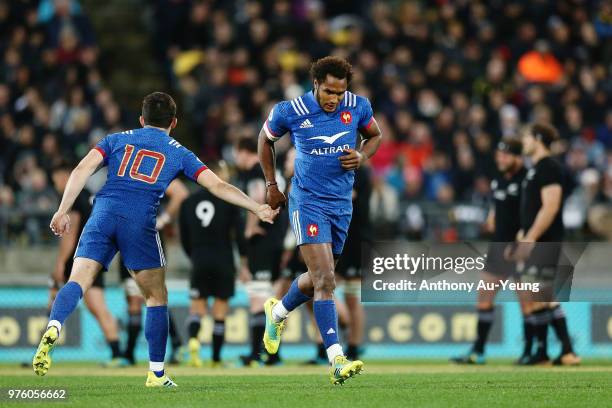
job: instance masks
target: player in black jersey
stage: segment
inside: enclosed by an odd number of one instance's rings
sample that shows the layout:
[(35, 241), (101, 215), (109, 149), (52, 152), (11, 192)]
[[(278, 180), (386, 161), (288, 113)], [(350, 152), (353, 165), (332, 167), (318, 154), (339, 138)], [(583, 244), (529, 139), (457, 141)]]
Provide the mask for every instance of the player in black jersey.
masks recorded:
[[(196, 367), (203, 366), (200, 354), (200, 342), (198, 335), (200, 331), (202, 318), (206, 315), (208, 298), (212, 297), (214, 300), (210, 314), (214, 320), (212, 340), (212, 367), (221, 367), (221, 352), (224, 341), (225, 329), (225, 321), (229, 308), (228, 300), (234, 295), (236, 272), (233, 251), (236, 243), (240, 253), (244, 252), (240, 238), (243, 233), (240, 213), (237, 207), (217, 198), (207, 190), (200, 189), (184, 201), (181, 206), (179, 216), (180, 235), (182, 247), (191, 260), (192, 266), (190, 277), (190, 314), (188, 319), (189, 341), (188, 345), (189, 353), (188, 365)], [(229, 173), (225, 162), (209, 163), (209, 168), (224, 181), (229, 180)]]
[[(72, 227), (70, 231), (61, 237), (53, 275), (50, 281), (50, 289), (49, 310), (60, 287), (68, 281), (72, 269), (73, 259), (78, 239), (91, 212), (92, 208), (89, 195), (84, 189), (78, 196), (69, 214)], [(104, 365), (111, 367), (120, 365), (120, 354), (118, 336), (118, 327), (117, 322), (110, 312), (105, 302), (103, 273), (96, 276), (90, 289), (83, 295), (87, 307), (99, 323), (112, 354), (112, 359)], [(55, 189), (60, 196), (63, 194), (71, 172), (75, 167), (63, 161), (52, 169), (52, 177)]]
[[(487, 255), (487, 266), (481, 277), (482, 281), (493, 283), (510, 278), (517, 278), (515, 263), (507, 259), (510, 243), (513, 243), (520, 228), (520, 212), (521, 184), (526, 174), (521, 155), (522, 151), (522, 142), (516, 138), (506, 138), (498, 144), (495, 156), (496, 165), (498, 172), (491, 182), (491, 187), (493, 206), (487, 218), (486, 229), (492, 232), (492, 236)], [(478, 314), (477, 331), (477, 336), (470, 351), (465, 355), (452, 358), (451, 361), (463, 364), (485, 364), (484, 354), (486, 342), (494, 320), (494, 301), (497, 291), (487, 290), (479, 290), (477, 309)], [(529, 357), (532, 346), (533, 332), (532, 318), (529, 314), (529, 301), (525, 294), (519, 291), (518, 295), (524, 320), (525, 349), (523, 356)], [(522, 356), (518, 361), (525, 360)]]
[[(142, 329), (142, 308), (144, 304), (144, 299), (137, 284), (120, 258), (119, 265), (120, 278), (123, 283), (128, 309), (127, 341), (123, 356), (130, 365), (135, 365), (135, 358), (134, 354), (137, 341)], [(161, 245), (164, 245), (163, 235), (161, 233), (177, 216), (181, 203), (186, 199), (189, 193), (185, 185), (179, 179), (175, 179), (168, 186), (165, 193), (165, 199), (167, 196), (167, 202), (163, 209), (156, 218), (155, 230), (160, 231), (160, 237)], [(175, 323), (171, 310), (168, 310), (169, 322), (169, 332), (172, 350), (169, 362), (171, 364), (177, 364), (178, 360), (177, 356), (182, 342)]]
[[(283, 252), (283, 242), (288, 225), (287, 215), (280, 216), (274, 224), (262, 223), (257, 217), (253, 218), (251, 214), (247, 212), (245, 222), (244, 231), (246, 256), (248, 267), (241, 269), (240, 279), (246, 286), (250, 303), (251, 350), (249, 355), (240, 357), (244, 365), (258, 365), (262, 362), (261, 355), (263, 346), (262, 340), (265, 329), (264, 301), (272, 295), (272, 285), (280, 276), (281, 257)], [(260, 166), (257, 151), (257, 140), (250, 138), (243, 138), (238, 141), (234, 148), (236, 164), (239, 171), (236, 185), (257, 202), (264, 203), (266, 195), (266, 183), (263, 172)], [(286, 183), (278, 169), (276, 180), (280, 191), (285, 191)], [(268, 356), (267, 363), (273, 363), (279, 356)]]
[(514, 256), (519, 263), (522, 279), (535, 280), (543, 286), (537, 296), (533, 295), (533, 311), (537, 344), (536, 354), (530, 359), (529, 364), (550, 364), (547, 353), (547, 340), (548, 324), (552, 326), (562, 345), (562, 351), (555, 363), (561, 365), (575, 365), (580, 363), (580, 358), (575, 355), (569, 335), (565, 315), (559, 304), (555, 301), (554, 286), (555, 280), (560, 272), (559, 262), (564, 234), (562, 215), (565, 179), (563, 166), (552, 157), (550, 148), (553, 142), (558, 139), (558, 132), (552, 125), (537, 123), (527, 128), (522, 135), (523, 153), (531, 159), (532, 166), (528, 171), (522, 184), (521, 201), (521, 229), (517, 237), (518, 244)]
[(344, 298), (346, 306), (346, 320), (348, 343), (346, 355), (349, 360), (359, 360), (359, 350), (363, 337), (365, 321), (365, 313), (361, 300), (361, 266), (362, 258), (361, 254), (362, 244), (372, 241), (372, 232), (369, 217), (369, 202), (372, 190), (370, 179), (370, 172), (368, 166), (363, 166), (355, 170), (355, 179), (353, 187), (353, 214), (348, 232), (347, 240), (336, 268), (336, 274), (337, 280), (344, 289)]

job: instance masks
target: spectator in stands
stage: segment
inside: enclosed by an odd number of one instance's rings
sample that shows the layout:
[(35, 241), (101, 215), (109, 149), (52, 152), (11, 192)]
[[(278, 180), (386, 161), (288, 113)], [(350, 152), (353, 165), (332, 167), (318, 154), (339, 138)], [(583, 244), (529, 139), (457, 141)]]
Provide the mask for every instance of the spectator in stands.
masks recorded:
[(541, 39), (536, 42), (533, 50), (526, 53), (519, 59), (518, 66), (518, 70), (525, 79), (530, 82), (551, 84), (555, 84), (559, 82), (563, 75), (563, 69), (560, 63), (555, 56), (551, 53), (550, 46), (546, 41)]
[(596, 136), (598, 141), (603, 144), (604, 147), (609, 150), (612, 150), (612, 110), (606, 111), (606, 114), (603, 123), (597, 127), (596, 132)]
[[(447, 3), (434, 7), (425, 2), (375, 2), (365, 7), (361, 20), (349, 15), (338, 16), (332, 4), (305, 5), (279, 0), (264, 8), (259, 2), (249, 1), (242, 7), (195, 1), (191, 8), (180, 2), (169, 7), (166, 1), (158, 2), (168, 14), (159, 19), (159, 27), (178, 27), (172, 30), (180, 38), (185, 26), (207, 40), (205, 46), (190, 36), (192, 42), (178, 39), (166, 50), (171, 63), (179, 58), (174, 50), (203, 49), (204, 57), (187, 76), (176, 77), (190, 100), (198, 140), (205, 154), (220, 157), (237, 134), (248, 135), (274, 101), (293, 97), (307, 89), (307, 64), (317, 56), (332, 53), (346, 56), (355, 63), (353, 90), (369, 97), (379, 113), (379, 124), (385, 128), (386, 139), (370, 164), (379, 186), (375, 196), (383, 191), (395, 191), (400, 199), (444, 201), (470, 199), (481, 196), (493, 169), (490, 146), (503, 135), (516, 135), (522, 122), (536, 120), (564, 122), (569, 114), (576, 129), (568, 133), (567, 142), (556, 145), (556, 153), (562, 156), (577, 143), (587, 150), (590, 164), (601, 162), (604, 142), (593, 142), (597, 137), (607, 141), (604, 117), (612, 86), (606, 75), (610, 69), (597, 60), (606, 47), (598, 37), (605, 29), (609, 7), (604, 3), (593, 15), (586, 6), (577, 5), (571, 11), (552, 3), (535, 10), (522, 3)], [(354, 2), (351, 12), (358, 13), (366, 3)], [(183, 20), (183, 26), (170, 23)]]
[(34, 168), (28, 175), (20, 179), (20, 185), (21, 189), (17, 197), (16, 202), (20, 210), (29, 215), (26, 223), (26, 227), (30, 242), (37, 243), (41, 241), (42, 234), (48, 227), (48, 213), (59, 205), (54, 191), (49, 185), (46, 173), (41, 168)]
[[(76, 0), (54, 0), (10, 2), (0, 0), (0, 186), (3, 215), (0, 231), (15, 233), (26, 231), (28, 240), (36, 242), (49, 237), (48, 224), (49, 213), (55, 204), (55, 198), (49, 194), (49, 169), (62, 158), (79, 158), (87, 148), (95, 118), (91, 99), (100, 85), (100, 74), (96, 67), (97, 51), (91, 24)], [(110, 93), (106, 103), (115, 103)]]
[(47, 40), (50, 48), (55, 48), (60, 47), (62, 42), (62, 37), (66, 32), (66, 30), (72, 30), (71, 34), (75, 36), (78, 42), (84, 47), (93, 47), (95, 43), (93, 30), (87, 16), (79, 12), (78, 3), (70, 0), (53, 0), (54, 12), (50, 20), (46, 23), (47, 29)]

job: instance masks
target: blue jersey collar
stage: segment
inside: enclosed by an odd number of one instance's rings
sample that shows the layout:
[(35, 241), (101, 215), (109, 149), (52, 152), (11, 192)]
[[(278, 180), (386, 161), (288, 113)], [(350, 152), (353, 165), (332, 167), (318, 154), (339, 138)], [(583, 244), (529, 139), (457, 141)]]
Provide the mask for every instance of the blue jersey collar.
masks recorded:
[(312, 91), (306, 93), (303, 98), (304, 103), (305, 103), (307, 108), (313, 113), (320, 111), (322, 111), (322, 109), (319, 104), (314, 94), (314, 90), (310, 90)]

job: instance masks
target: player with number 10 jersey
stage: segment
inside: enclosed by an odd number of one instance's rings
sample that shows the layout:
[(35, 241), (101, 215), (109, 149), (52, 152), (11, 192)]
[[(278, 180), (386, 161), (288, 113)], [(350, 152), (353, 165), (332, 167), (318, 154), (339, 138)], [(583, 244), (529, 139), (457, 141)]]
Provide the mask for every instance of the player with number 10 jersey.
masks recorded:
[[(181, 173), (195, 181), (200, 173), (208, 168), (195, 155), (162, 130), (151, 126), (109, 135), (100, 141), (95, 148), (101, 153), (108, 168), (107, 182), (95, 197), (93, 212), (83, 231), (75, 256), (96, 260), (106, 269), (120, 246), (125, 265), (128, 269), (135, 270), (157, 268), (164, 265), (165, 261), (158, 233), (155, 228), (155, 219), (161, 198), (170, 182)], [(103, 238), (115, 236), (115, 241)]]
[(155, 228), (155, 219), (160, 200), (171, 181), (183, 172), (218, 198), (251, 211), (261, 220), (272, 223), (278, 212), (256, 202), (235, 187), (220, 179), (189, 151), (168, 135), (177, 125), (176, 105), (171, 96), (160, 92), (155, 92), (145, 97), (140, 122), (143, 128), (110, 135), (104, 139), (82, 159), (70, 175), (58, 209), (52, 218), (50, 227), (56, 235), (61, 236), (70, 231), (70, 210), (89, 177), (102, 165), (110, 167), (106, 184), (96, 196), (92, 213), (81, 234), (69, 280), (58, 292), (51, 310), (49, 322), (32, 361), (34, 372), (41, 376), (46, 375), (51, 365), (51, 353), (65, 322), (102, 269), (106, 269), (117, 251), (121, 251), (124, 263), (131, 273), (145, 299), (147, 310), (145, 321), (145, 334), (149, 347), (149, 370), (145, 384), (148, 387), (173, 387), (177, 385), (165, 374), (164, 363), (168, 332), (167, 289), (165, 283), (165, 260), (159, 237)]

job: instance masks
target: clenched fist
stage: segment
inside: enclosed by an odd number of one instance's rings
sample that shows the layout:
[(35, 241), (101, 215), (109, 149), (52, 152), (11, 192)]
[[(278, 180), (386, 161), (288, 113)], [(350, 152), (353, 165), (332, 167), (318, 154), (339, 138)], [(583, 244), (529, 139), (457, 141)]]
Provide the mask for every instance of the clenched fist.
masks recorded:
[(340, 160), (342, 168), (345, 170), (354, 170), (360, 167), (365, 161), (365, 156), (360, 152), (354, 149), (348, 148), (342, 151), (346, 153), (338, 158)]
[(286, 198), (284, 194), (279, 190), (277, 185), (273, 184), (268, 187), (266, 195), (267, 202), (271, 208), (275, 210), (286, 205)]

